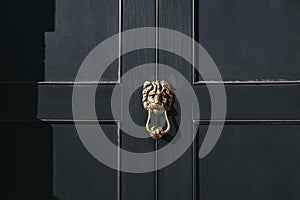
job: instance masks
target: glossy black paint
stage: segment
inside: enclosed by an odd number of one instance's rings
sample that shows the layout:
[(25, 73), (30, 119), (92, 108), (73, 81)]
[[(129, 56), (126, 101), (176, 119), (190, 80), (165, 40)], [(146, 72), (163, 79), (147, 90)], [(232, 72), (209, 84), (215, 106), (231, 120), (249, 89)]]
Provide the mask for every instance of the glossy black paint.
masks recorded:
[[(197, 157), (210, 117), (210, 101), (205, 84), (193, 86), (199, 99), (201, 112), (201, 121), (192, 125), (199, 129), (197, 139), (181, 158), (169, 166), (156, 172), (141, 174), (121, 173), (109, 168), (95, 160), (87, 151), (78, 138), (72, 119), (71, 102), (72, 84), (65, 82), (73, 81), (76, 73), (83, 59), (94, 46), (119, 31), (145, 26), (155, 26), (155, 1), (137, 0), (122, 2), (122, 19), (119, 25), (118, 1), (92, 0), (85, 1), (61, 0), (54, 5), (54, 1), (33, 2), (21, 6), (14, 14), (13, 20), (6, 26), (14, 33), (5, 35), (9, 40), (5, 41), (5, 70), (0, 72), (0, 90), (5, 94), (1, 101), (0, 123), (3, 133), (14, 133), (16, 165), (15, 176), (16, 199), (57, 199), (61, 200), (102, 199), (124, 200), (139, 199), (155, 200), (200, 199), (204, 200), (225, 199), (299, 199), (300, 178), (299, 169), (300, 95), (299, 74), (299, 23), (299, 2), (295, 0), (264, 1), (232, 0), (195, 1), (195, 37), (208, 51), (214, 59), (226, 81), (243, 81), (256, 80), (255, 84), (242, 82), (226, 85), (228, 104), (227, 121), (223, 132), (216, 146), (208, 156), (201, 160)], [(139, 152), (151, 151), (168, 144), (171, 137), (166, 137), (156, 143), (151, 139), (136, 139), (120, 131), (110, 112), (110, 97), (114, 86), (122, 93), (122, 85), (101, 82), (96, 95), (96, 108), (100, 122), (112, 142), (127, 150)], [(192, 37), (192, 0), (160, 0), (158, 26), (174, 29)], [(155, 62), (155, 51), (149, 49), (130, 53), (122, 57), (120, 65), (122, 74), (142, 63)], [(167, 52), (160, 51), (158, 55), (159, 62), (169, 65), (178, 70), (192, 83), (193, 72), (191, 66), (185, 60)], [(131, 98), (130, 104), (131, 114), (137, 123), (142, 123), (146, 116), (141, 104), (140, 89), (138, 89)], [(117, 81), (119, 64), (117, 59), (106, 72), (100, 81)], [(180, 123), (180, 105), (176, 102), (170, 114), (174, 123)], [(267, 82), (282, 79), (292, 81), (288, 84), (280, 84)], [(121, 106), (128, 106), (128, 102), (120, 101), (120, 120), (122, 116)], [(127, 158), (114, 155), (116, 161)], [(148, 71), (155, 78), (155, 69)], [(77, 86), (89, 89), (90, 84)], [(182, 133), (186, 137), (191, 137), (190, 133)], [(12, 15), (8, 11), (5, 19)], [(196, 82), (202, 78), (196, 75)], [(4, 148), (11, 148), (8, 142)], [(94, 126), (94, 122), (87, 122)]]

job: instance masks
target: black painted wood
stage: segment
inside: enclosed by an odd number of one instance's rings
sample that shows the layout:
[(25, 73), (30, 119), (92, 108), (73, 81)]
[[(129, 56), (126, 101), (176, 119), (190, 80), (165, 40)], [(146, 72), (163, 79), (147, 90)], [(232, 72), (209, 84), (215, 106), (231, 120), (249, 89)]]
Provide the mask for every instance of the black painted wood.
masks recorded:
[[(72, 86), (61, 82), (73, 81), (79, 67), (84, 58), (97, 44), (118, 32), (120, 27), (124, 30), (145, 26), (155, 26), (155, 0), (122, 1), (122, 19), (119, 25), (119, 1), (89, 0), (84, 2), (65, 0), (56, 2), (55, 33), (46, 33), (45, 81), (56, 81), (62, 84), (47, 83), (39, 85), (38, 91), (35, 85), (31, 87), (24, 85), (17, 87), (13, 84), (1, 85), (1, 91), (9, 91), (13, 88), (19, 96), (8, 97), (0, 115), (0, 120), (34, 120), (38, 108), (38, 118), (51, 122), (52, 128), (48, 125), (37, 128), (34, 132), (43, 132), (48, 143), (52, 138), (50, 134), (54, 135), (54, 194), (59, 199), (131, 199), (197, 199), (299, 199), (299, 193), (296, 189), (299, 185), (299, 161), (298, 157), (299, 125), (285, 125), (287, 120), (300, 121), (299, 95), (300, 84), (281, 85), (264, 83), (264, 85), (226, 85), (228, 107), (227, 118), (232, 125), (226, 125), (223, 133), (215, 148), (206, 158), (200, 160), (196, 158), (198, 149), (191, 146), (180, 159), (169, 166), (156, 172), (141, 174), (119, 173), (101, 164), (90, 155), (79, 140), (72, 121)], [(299, 50), (299, 16), (296, 12), (300, 5), (296, 0), (286, 1), (263, 1), (232, 0), (225, 2), (220, 0), (202, 1), (196, 5), (196, 36), (216, 61), (225, 80), (231, 81), (264, 79), (271, 80), (299, 80), (299, 59), (296, 54)], [(158, 26), (174, 29), (192, 37), (192, 0), (158, 0)], [(116, 124), (105, 124), (106, 135), (116, 144), (127, 150), (135, 152), (148, 152), (167, 145), (171, 141), (166, 137), (156, 143), (151, 139), (137, 139), (121, 131), (119, 136)], [(98, 86), (96, 97), (96, 108), (99, 120), (113, 120), (110, 109), (110, 99), (112, 90), (115, 86), (122, 93), (122, 85), (102, 84)], [(138, 65), (155, 61), (155, 50), (141, 50), (124, 55), (121, 60), (122, 75)], [(122, 107), (130, 106), (131, 117), (138, 125), (144, 125), (146, 116), (141, 104), (141, 87), (133, 95), (129, 103), (120, 101), (120, 115), (117, 120), (130, 116), (122, 116)], [(192, 83), (192, 68), (185, 60), (167, 52), (159, 52), (158, 61), (175, 68)], [(208, 122), (210, 118), (210, 99), (205, 85), (193, 85), (199, 100), (202, 118)], [(100, 81), (118, 81), (118, 60), (116, 60), (106, 72)], [(180, 105), (175, 101), (174, 108), (172, 123), (180, 123)], [(26, 78), (18, 78), (19, 81), (36, 81), (44, 79), (26, 72)], [(207, 126), (200, 125), (198, 148), (199, 148)], [(38, 105), (29, 108), (26, 102), (36, 101), (38, 93)], [(41, 53), (35, 65), (43, 66)], [(89, 90), (91, 86), (87, 84), (74, 86)], [(263, 124), (272, 119), (276, 126)], [(91, 128), (96, 125), (91, 122), (83, 123)], [(155, 77), (155, 68), (147, 72)], [(122, 41), (123, 46), (129, 45), (131, 41)], [(192, 137), (191, 133), (184, 133), (183, 137)], [(38, 75), (44, 74), (43, 69), (38, 69)], [(121, 155), (121, 164), (127, 158)], [(158, 80), (163, 72), (158, 70)], [(114, 159), (118, 162), (118, 155), (113, 155)], [(86, 82), (95, 81), (87, 77)], [(155, 38), (147, 38), (155, 43)], [(40, 34), (37, 40), (44, 39)], [(50, 152), (42, 149), (49, 156)], [(21, 126), (19, 122), (12, 125)], [(175, 134), (174, 128), (170, 134)], [(197, 171), (195, 178), (194, 167)], [(18, 131), (23, 131), (19, 126)], [(91, 120), (87, 118), (80, 120)]]
[[(298, 188), (300, 187), (300, 160), (299, 156), (300, 148), (299, 144), (300, 138), (299, 129), (300, 131), (300, 125), (259, 125), (226, 125), (214, 149), (204, 158), (197, 161), (197, 199), (211, 200), (220, 199), (242, 199), (249, 200), (256, 199), (260, 200), (267, 199), (275, 199), (273, 200), (288, 199), (295, 200), (300, 198), (300, 193)], [(208, 127), (204, 125), (194, 125), (199, 128), (198, 135), (198, 151), (202, 143)]]
[(6, 94), (1, 97), (1, 101), (0, 108), (1, 109), (0, 116), (0, 120), (20, 120), (24, 119), (29, 120), (36, 120), (37, 110), (37, 99), (38, 97), (37, 84), (0, 84), (0, 91), (4, 94)]
[[(300, 4), (298, 0), (280, 0), (276, 1), (270, 0), (263, 1), (257, 0), (231, 0), (227, 1), (219, 0), (195, 0), (195, 31), (196, 29), (195, 37), (208, 52), (214, 60), (218, 67), (225, 81), (237, 81), (286, 80), (300, 80), (300, 70), (299, 66), (300, 60), (299, 54), (300, 48), (300, 16), (299, 14)], [(200, 76), (197, 80), (202, 80)]]
[[(226, 119), (229, 120), (285, 120), (300, 119), (300, 109), (299, 105), (300, 99), (300, 85), (263, 85), (259, 86), (239, 85), (225, 86), (227, 98), (227, 108)], [(201, 115), (201, 119), (205, 119), (206, 120), (210, 119), (210, 108), (211, 104), (209, 94), (207, 88), (204, 86), (196, 86), (194, 88), (198, 97)], [(218, 85), (213, 87), (219, 87)]]
[[(98, 161), (88, 152), (79, 139), (77, 133), (73, 124), (66, 120), (72, 116), (72, 85), (54, 85), (53, 84), (39, 86), (39, 105), (39, 118), (55, 119), (52, 121), (54, 140), (54, 181), (53, 179), (54, 195), (59, 199), (120, 199), (120, 181), (119, 172), (104, 165)], [(66, 1), (57, 1), (56, 5), (55, 32), (46, 34), (45, 82), (53, 81), (62, 83), (74, 81), (77, 72), (83, 60), (94, 47), (109, 37), (119, 32), (119, 0), (107, 1), (90, 0), (84, 1)], [(97, 116), (103, 120), (109, 120), (113, 119), (110, 109), (110, 98), (114, 85), (102, 85), (98, 87), (96, 95), (96, 105), (99, 109)], [(118, 59), (114, 61), (101, 78), (100, 82), (115, 82), (119, 81), (119, 66)], [(102, 128), (106, 131), (107, 136), (117, 145), (119, 145), (118, 125), (102, 124)], [(98, 124), (83, 123), (82, 125), (87, 126), (87, 135), (89, 129)], [(82, 89), (88, 91), (91, 87), (87, 85), (83, 86), (78, 85)], [(113, 159), (118, 163), (119, 155), (112, 155)], [(92, 79), (87, 75), (85, 82), (96, 81)], [(63, 121), (60, 123), (55, 123), (57, 118)], [(119, 102), (117, 109), (120, 110), (121, 102)], [(83, 120), (91, 120), (87, 118)]]
[[(299, 105), (300, 99), (300, 85), (284, 85), (242, 86), (226, 85), (227, 101), (227, 120), (295, 120), (300, 119), (300, 109)], [(72, 120), (71, 100), (72, 88), (71, 86), (56, 86), (44, 85), (39, 87), (39, 118), (44, 119), (63, 119)], [(96, 106), (99, 119), (112, 119), (110, 108), (110, 96), (114, 86), (98, 86), (98, 91), (96, 94)], [(206, 87), (197, 85), (194, 88), (199, 100), (199, 104), (201, 112), (201, 119), (206, 120), (210, 120), (210, 100), (208, 91)], [(140, 95), (141, 89), (135, 93), (130, 104), (130, 109), (134, 121), (142, 126), (146, 118), (146, 114), (140, 103), (141, 96)], [(10, 110), (6, 112), (11, 114), (13, 116), (17, 116), (17, 111)], [(174, 105), (180, 114), (180, 111), (178, 102), (175, 102)], [(179, 115), (174, 118), (176, 119), (180, 119)], [(89, 86), (77, 86), (85, 88)], [(8, 109), (4, 105), (3, 109)], [(103, 104), (103, 107), (99, 104)]]
[(44, 1), (35, 0), (28, 2), (23, 1), (17, 2), (3, 2), (1, 16), (2, 21), (1, 36), (1, 56), (0, 79), (0, 90), (1, 94), (0, 103), (0, 132), (2, 136), (1, 154), (3, 171), (1, 179), (5, 186), (5, 190), (10, 190), (8, 199), (30, 199), (34, 200), (45, 199), (54, 199), (52, 192), (52, 173), (53, 169), (52, 162), (53, 151), (52, 144), (52, 129), (50, 125), (37, 119), (37, 86), (36, 82), (44, 79), (44, 37), (45, 31), (52, 31), (54, 28), (54, 0), (46, 0)]
[[(6, 181), (8, 183), (6, 187), (10, 188), (15, 192), (9, 195), (11, 199), (34, 199), (32, 200), (45, 199), (54, 200), (53, 193), (53, 149), (53, 141), (52, 128), (49, 124), (42, 122), (37, 119), (34, 120), (27, 117), (23, 117), (22, 121), (16, 121), (12, 120), (4, 121), (0, 120), (0, 131), (2, 135), (2, 141), (11, 141), (9, 142), (3, 142), (1, 146), (2, 154), (4, 161), (2, 166), (6, 172), (2, 175), (2, 182)], [(8, 184), (12, 182), (12, 185)]]
[[(106, 39), (119, 32), (119, 4), (118, 0), (110, 0), (109, 2), (104, 0), (88, 0), (83, 2), (79, 0), (66, 0), (62, 1), (57, 1), (56, 4), (55, 33), (46, 33), (46, 48), (45, 71), (45, 81), (74, 81), (77, 72), (84, 59), (92, 49)], [(110, 67), (100, 81), (118, 81), (118, 63), (116, 60)], [(92, 80), (87, 74), (86, 81), (99, 81), (97, 80)]]
[[(155, 200), (156, 192), (155, 172), (144, 173), (140, 174), (128, 173), (123, 172), (121, 176), (122, 181), (121, 188), (121, 199), (124, 200), (140, 199), (151, 200)], [(130, 29), (148, 26), (155, 26), (155, 0), (132, 0), (130, 1), (123, 1), (122, 10), (122, 32)], [(155, 51), (150, 49), (146, 50), (141, 50), (130, 53), (122, 57), (122, 74), (124, 74), (136, 66), (147, 63), (155, 63)], [(121, 134), (121, 142), (122, 148), (132, 152), (153, 152), (155, 147), (155, 142), (152, 138), (141, 139), (133, 137), (123, 131)], [(141, 123), (145, 123), (146, 117), (146, 111), (142, 108), (141, 99), (141, 88), (139, 88), (133, 95), (130, 102), (122, 102), (123, 107), (126, 109), (130, 105), (129, 109), (130, 109), (131, 116), (127, 116), (123, 115), (123, 118), (131, 117)], [(149, 69), (146, 73), (152, 75), (154, 81), (155, 76), (155, 68)], [(122, 47), (127, 48), (125, 47), (135, 41), (126, 41), (122, 40)], [(122, 154), (121, 159), (121, 164), (126, 161), (126, 157)], [(155, 37), (151, 38), (145, 37), (146, 40), (151, 40), (155, 45)], [(155, 165), (155, 159), (154, 161), (148, 165)], [(129, 83), (130, 85), (134, 85), (135, 80), (131, 80), (133, 84)], [(137, 77), (141, 74), (133, 74)], [(147, 134), (145, 129), (145, 132), (140, 134)], [(141, 163), (142, 166), (145, 163)]]
[[(174, 200), (193, 199), (193, 160), (194, 158), (192, 145), (180, 158), (166, 168), (159, 170), (158, 175), (158, 199), (169, 200)], [(160, 0), (158, 13), (159, 17), (159, 25), (160, 27), (172, 29), (180, 32), (192, 37), (192, 1), (180, 0)], [(158, 59), (160, 63), (170, 66), (178, 71), (191, 83), (192, 73), (191, 75), (192, 69), (191, 65), (177, 55), (168, 52), (160, 51)], [(177, 100), (175, 102), (172, 109), (170, 118), (172, 118), (172, 130), (168, 136), (175, 136), (175, 123), (180, 124), (180, 106)], [(159, 69), (158, 72), (158, 79), (163, 79), (160, 77), (167, 77), (174, 90), (179, 89), (183, 86), (174, 80), (176, 76), (169, 72), (165, 72)], [(172, 142), (171, 137), (165, 137), (158, 141), (158, 147), (160, 148)], [(192, 132), (181, 132), (181, 137), (186, 137), (190, 138), (192, 144)], [(169, 156), (176, 154), (176, 151), (172, 152), (168, 152)], [(192, 55), (192, 49), (184, 49), (187, 51)], [(159, 38), (159, 44), (161, 43), (160, 38)], [(192, 112), (192, 107), (190, 109)], [(177, 113), (175, 117), (175, 113)]]
[[(39, 105), (38, 116), (40, 119), (69, 120), (73, 120), (72, 109), (72, 97), (73, 85), (39, 85)], [(95, 104), (97, 112), (97, 116), (99, 120), (120, 120), (121, 118), (120, 114), (114, 119), (112, 114), (111, 107), (111, 99), (112, 93), (114, 89), (119, 93), (122, 91), (119, 85), (99, 85), (96, 92), (95, 97)], [(78, 85), (77, 87), (84, 92), (85, 91), (90, 91), (91, 85)], [(116, 102), (120, 102), (115, 104), (116, 110), (120, 110), (121, 104), (121, 100), (117, 98)], [(85, 118), (79, 120), (93, 120), (90, 118)]]
[[(83, 145), (78, 135), (74, 124), (58, 124), (52, 125), (53, 129), (53, 139), (54, 155), (53, 159), (54, 171), (53, 179), (54, 183), (54, 195), (59, 199), (67, 199), (78, 200), (87, 199), (92, 200), (104, 199), (118, 200), (119, 182), (118, 171), (104, 165), (92, 156)], [(107, 137), (118, 146), (118, 128), (117, 124), (109, 124), (101, 123), (101, 126)], [(79, 124), (79, 126), (83, 126), (87, 130), (86, 134), (89, 134), (89, 129), (94, 129), (92, 128), (99, 125), (97, 124)], [(117, 164), (118, 160), (118, 155), (111, 155)]]
[(44, 78), (45, 41), (45, 31), (54, 31), (54, 15), (55, 7), (54, 9), (55, 0), (46, 0), (42, 2), (38, 0), (34, 0), (29, 2), (18, 2), (17, 6), (15, 2), (6, 2), (2, 5), (4, 9), (1, 13), (2, 20), (3, 18), (1, 35), (2, 39), (0, 77), (0, 83), (13, 83), (11, 82), (33, 83), (37, 81), (42, 81)]

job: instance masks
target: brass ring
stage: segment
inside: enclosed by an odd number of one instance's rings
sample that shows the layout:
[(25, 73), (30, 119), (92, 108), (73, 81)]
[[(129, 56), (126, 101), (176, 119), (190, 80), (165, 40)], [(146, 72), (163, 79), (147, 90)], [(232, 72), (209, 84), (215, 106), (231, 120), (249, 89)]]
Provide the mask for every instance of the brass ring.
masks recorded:
[(158, 126), (159, 127), (154, 126), (151, 128), (149, 127), (151, 120), (151, 112), (152, 112), (150, 108), (148, 111), (148, 116), (146, 125), (146, 129), (150, 134), (150, 136), (154, 139), (160, 139), (161, 137), (169, 132), (170, 132), (171, 128), (169, 120), (167, 115), (167, 111), (166, 110), (164, 111), (165, 119), (167, 124), (167, 128), (164, 130), (163, 131), (162, 127)]

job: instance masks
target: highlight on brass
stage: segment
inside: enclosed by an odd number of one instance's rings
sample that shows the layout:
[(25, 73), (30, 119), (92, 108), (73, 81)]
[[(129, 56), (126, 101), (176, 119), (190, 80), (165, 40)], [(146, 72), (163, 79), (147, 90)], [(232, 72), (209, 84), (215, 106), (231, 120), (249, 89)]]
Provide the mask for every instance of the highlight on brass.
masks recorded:
[[(164, 80), (160, 81), (157, 80), (152, 82), (148, 81), (144, 82), (142, 94), (143, 95), (142, 102), (144, 107), (148, 112), (148, 116), (146, 124), (146, 129), (150, 134), (150, 136), (154, 139), (159, 139), (164, 135), (168, 133), (171, 129), (169, 120), (167, 115), (167, 111), (171, 109), (173, 98), (173, 94), (170, 88), (170, 86), (168, 82)], [(152, 112), (155, 116), (164, 115), (167, 125), (167, 127), (164, 131), (162, 127), (158, 126), (149, 127), (151, 120), (151, 116)]]

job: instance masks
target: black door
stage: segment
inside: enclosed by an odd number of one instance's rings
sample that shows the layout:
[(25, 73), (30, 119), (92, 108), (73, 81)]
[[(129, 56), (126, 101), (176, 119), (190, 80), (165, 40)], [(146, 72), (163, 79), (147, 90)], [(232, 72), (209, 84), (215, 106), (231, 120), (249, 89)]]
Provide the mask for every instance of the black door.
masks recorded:
[[(39, 119), (46, 123), (47, 130), (41, 130), (42, 134), (51, 134), (53, 142), (53, 161), (52, 166), (53, 196), (61, 200), (103, 199), (122, 200), (132, 199), (167, 200), (200, 199), (204, 200), (223, 199), (300, 199), (300, 175), (300, 84), (300, 2), (296, 0), (206, 0), (85, 0), (61, 0), (55, 2), (55, 16), (53, 28), (45, 31), (45, 59), (42, 79), (38, 78), (33, 81), (38, 87), (37, 114)], [(189, 137), (192, 143), (180, 158), (163, 168), (143, 173), (132, 173), (114, 169), (98, 161), (84, 145), (78, 134), (76, 126), (84, 126), (87, 135), (100, 125), (111, 142), (121, 149), (138, 153), (152, 152), (176, 142), (174, 138), (181, 123), (182, 106), (176, 96), (176, 92), (182, 85), (172, 73), (165, 74), (171, 83), (175, 96), (172, 108), (168, 114), (171, 121), (172, 131), (157, 141), (150, 138), (136, 138), (122, 130), (125, 114), (123, 109), (129, 107), (129, 114), (134, 123), (142, 127), (146, 124), (147, 114), (142, 105), (142, 85), (134, 91), (128, 102), (122, 99), (125, 91), (122, 76), (136, 67), (148, 63), (161, 63), (178, 71), (190, 84), (199, 99), (200, 117), (190, 120), (191, 130), (196, 130), (196, 139), (193, 141), (193, 133), (181, 131), (180, 137)], [(87, 55), (99, 44), (108, 38), (120, 32), (141, 27), (160, 27), (174, 30), (193, 38), (203, 46), (217, 65), (223, 80), (206, 80), (183, 58), (173, 53), (158, 49), (162, 41), (157, 32), (153, 37), (144, 37), (158, 48), (136, 50), (125, 54), (115, 60), (105, 71), (100, 80), (95, 80), (93, 74), (86, 74), (85, 78), (75, 82), (76, 74)], [(227, 95), (227, 112), (222, 133), (216, 144), (209, 154), (200, 159), (198, 153), (205, 140), (208, 127), (223, 124), (222, 119), (216, 118), (211, 119), (212, 107), (208, 86), (217, 90), (224, 87)], [(95, 105), (98, 119), (84, 118), (74, 120), (72, 110), (72, 94), (74, 87), (88, 92), (96, 86)], [(120, 169), (127, 158), (120, 150), (116, 152), (106, 152)], [(145, 71), (153, 81), (157, 79), (165, 72), (158, 66)], [(114, 116), (111, 110), (111, 100), (114, 89), (122, 97), (116, 100), (118, 114)], [(135, 162), (136, 166), (152, 165), (157, 168), (160, 154), (158, 152), (150, 163)], [(120, 54), (131, 41), (124, 41), (121, 36), (117, 47)], [(196, 62), (200, 60), (192, 47), (189, 52)], [(26, 79), (19, 87), (29, 86)], [(142, 76), (141, 72), (136, 72), (135, 77)], [(169, 152), (170, 157), (178, 152), (174, 151)], [(141, 135), (148, 134), (145, 128)], [(24, 123), (25, 115), (20, 121)]]

